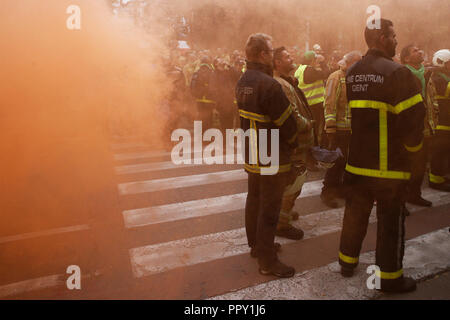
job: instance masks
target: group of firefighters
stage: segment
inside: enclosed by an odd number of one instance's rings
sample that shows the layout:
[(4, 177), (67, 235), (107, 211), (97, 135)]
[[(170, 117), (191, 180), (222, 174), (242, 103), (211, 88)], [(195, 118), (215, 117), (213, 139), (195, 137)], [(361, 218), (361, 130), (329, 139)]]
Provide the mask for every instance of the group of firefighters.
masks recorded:
[[(397, 43), (393, 22), (381, 18), (381, 27), (377, 29), (366, 28), (364, 34), (368, 49), (364, 56), (358, 51), (349, 52), (338, 61), (328, 64), (318, 50), (305, 52), (301, 64), (296, 66), (291, 50), (284, 47), (272, 48), (272, 37), (261, 33), (251, 35), (247, 40), (244, 59), (238, 50), (229, 55), (222, 54), (212, 61), (206, 52), (186, 62), (171, 73), (189, 89), (196, 102), (198, 119), (203, 121), (204, 128), (240, 128), (251, 133), (245, 141), (245, 169), (248, 174), (248, 192), (245, 209), (245, 226), (251, 256), (258, 259), (260, 273), (289, 278), (295, 274), (295, 270), (279, 261), (277, 254), (282, 245), (274, 242), (275, 235), (298, 240), (303, 238), (303, 231), (290, 224), (300, 216), (293, 209), (309, 171), (316, 170), (320, 163), (327, 165), (321, 196), (322, 201), (329, 207), (338, 208), (337, 198), (344, 198), (346, 203), (338, 257), (342, 276), (349, 277), (354, 274), (372, 208), (376, 204), (378, 225), (377, 237), (376, 264), (381, 270), (376, 274), (381, 280), (381, 290), (388, 292), (406, 292), (416, 289), (415, 281), (403, 275), (402, 265), (404, 250), (404, 222), (408, 212), (405, 202), (431, 207), (431, 202), (421, 197), (421, 186), (429, 166), (428, 185), (433, 189), (450, 192), (450, 182), (447, 177), (450, 151), (450, 50), (443, 49), (434, 53), (431, 67), (424, 68), (423, 52), (416, 45), (407, 45), (400, 53), (401, 64), (394, 61)], [(275, 174), (263, 174), (265, 166), (258, 157), (259, 129), (279, 130), (279, 163)]]

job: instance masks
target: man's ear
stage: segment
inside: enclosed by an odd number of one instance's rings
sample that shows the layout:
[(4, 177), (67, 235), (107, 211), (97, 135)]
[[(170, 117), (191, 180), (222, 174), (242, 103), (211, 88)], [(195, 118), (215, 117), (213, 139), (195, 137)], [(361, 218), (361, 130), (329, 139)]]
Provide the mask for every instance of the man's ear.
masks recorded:
[(385, 47), (386, 43), (386, 39), (387, 39), (385, 35), (383, 34), (382, 34), (378, 37), (377, 42), (378, 42), (377, 44), (382, 46), (380, 47)]

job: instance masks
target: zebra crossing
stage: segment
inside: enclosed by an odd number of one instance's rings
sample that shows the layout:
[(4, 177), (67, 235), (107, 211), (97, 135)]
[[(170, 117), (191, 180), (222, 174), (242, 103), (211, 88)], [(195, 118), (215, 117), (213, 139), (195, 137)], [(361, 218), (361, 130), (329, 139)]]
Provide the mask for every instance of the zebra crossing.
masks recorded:
[[(211, 165), (187, 164), (175, 165), (170, 160), (170, 151), (147, 151), (135, 152), (131, 151), (116, 153), (114, 157), (116, 164), (115, 172), (118, 179), (117, 189), (121, 198), (132, 195), (144, 198), (154, 192), (181, 190), (188, 188), (206, 187), (217, 195), (223, 183), (238, 185), (246, 184), (247, 175), (242, 168), (237, 167), (226, 170), (220, 165), (213, 165), (214, 171), (204, 169)], [(228, 229), (225, 225), (223, 231), (207, 233), (192, 237), (176, 237), (172, 240), (155, 243), (148, 240), (139, 241), (140, 245), (129, 249), (129, 258), (134, 278), (139, 279), (164, 274), (170, 271), (201, 265), (207, 268), (209, 264), (218, 262), (230, 257), (247, 256), (249, 252), (243, 223), (239, 228)], [(194, 199), (183, 196), (167, 203), (135, 208), (124, 200), (122, 213), (124, 226), (127, 230), (138, 230), (151, 226), (155, 228), (162, 224), (179, 223), (185, 224), (187, 229), (195, 229), (198, 219), (208, 220), (228, 212), (238, 212), (243, 216), (244, 212), (246, 193), (241, 190), (235, 193), (217, 196), (199, 195)], [(295, 209), (300, 212), (300, 219), (294, 222), (294, 226), (302, 228), (305, 232), (304, 240), (316, 238), (341, 231), (344, 208), (330, 209), (323, 209), (319, 197), (322, 186), (322, 179), (310, 180), (304, 186), (300, 197), (297, 201)], [(450, 203), (450, 194), (426, 188), (423, 192), (424, 197), (433, 201), (434, 207), (442, 206)], [(311, 201), (319, 209), (302, 212), (302, 201)], [(166, 173), (168, 177), (148, 179), (144, 174), (155, 171)], [(121, 182), (128, 174), (143, 174), (141, 180)], [(276, 241), (284, 245), (299, 242), (278, 237)], [(407, 204), (412, 214), (427, 209)], [(247, 289), (237, 288), (248, 291), (241, 297), (255, 298), (249, 292), (255, 287), (249, 284)], [(370, 219), (370, 223), (376, 222), (375, 206)], [(216, 298), (232, 298), (237, 296), (228, 296), (226, 291)], [(273, 282), (273, 278), (267, 278), (265, 282)], [(257, 273), (256, 262), (254, 272)], [(177, 170), (183, 173), (177, 175)], [(450, 267), (444, 263), (446, 269)]]

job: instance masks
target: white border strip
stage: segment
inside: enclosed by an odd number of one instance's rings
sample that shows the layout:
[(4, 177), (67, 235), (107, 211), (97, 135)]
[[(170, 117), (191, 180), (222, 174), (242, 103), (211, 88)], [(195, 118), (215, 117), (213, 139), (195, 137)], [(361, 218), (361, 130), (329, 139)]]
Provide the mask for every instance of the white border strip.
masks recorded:
[(63, 233), (81, 231), (90, 229), (89, 225), (78, 225), (74, 226), (60, 228), (52, 229), (41, 231), (15, 235), (11, 236), (8, 236), (0, 238), (0, 244), (10, 242), (29, 239), (38, 237), (47, 236)]
[(243, 180), (247, 179), (248, 176), (244, 169), (234, 170), (224, 171), (202, 174), (176, 177), (160, 179), (156, 179), (118, 184), (119, 194), (124, 195), (144, 193), (165, 190), (212, 184), (235, 181)]
[(0, 297), (4, 297), (16, 295), (32, 291), (39, 290), (51, 287), (59, 286), (64, 285), (66, 280), (64, 279), (64, 275), (53, 275), (32, 279), (13, 283), (6, 285), (0, 286)]

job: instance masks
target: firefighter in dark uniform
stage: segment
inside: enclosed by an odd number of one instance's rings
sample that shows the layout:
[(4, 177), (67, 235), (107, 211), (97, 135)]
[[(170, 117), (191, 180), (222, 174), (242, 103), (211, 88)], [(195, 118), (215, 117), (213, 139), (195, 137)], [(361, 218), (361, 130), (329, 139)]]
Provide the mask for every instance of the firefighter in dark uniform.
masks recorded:
[[(246, 131), (245, 148), (245, 162), (244, 167), (248, 175), (248, 192), (245, 209), (245, 225), (248, 244), (251, 248), (251, 255), (258, 258), (259, 270), (262, 275), (274, 275), (280, 277), (292, 277), (295, 273), (295, 269), (280, 262), (276, 256), (280, 246), (274, 243), (275, 234), (280, 212), (283, 193), (287, 184), (287, 180), (291, 167), (290, 157), (292, 152), (296, 147), (297, 127), (296, 121), (292, 113), (292, 107), (281, 86), (273, 77), (273, 50), (271, 37), (264, 34), (253, 34), (248, 38), (246, 46), (247, 69), (238, 82), (235, 90), (242, 131)], [(279, 156), (278, 164), (263, 164), (260, 153), (261, 147), (265, 145), (265, 150), (272, 150), (272, 143), (276, 143), (275, 150)], [(273, 130), (279, 130), (279, 141), (271, 141)], [(262, 138), (261, 131), (266, 130), (266, 139)], [(273, 151), (270, 156), (274, 156)]]
[(402, 262), (404, 253), (404, 231), (406, 187), (411, 176), (410, 167), (415, 155), (422, 148), (425, 110), (419, 86), (410, 86), (414, 82), (414, 76), (406, 67), (392, 61), (397, 43), (392, 21), (380, 19), (380, 28), (365, 28), (365, 38), (369, 49), (363, 59), (355, 64), (347, 71), (346, 78), (347, 95), (352, 114), (352, 133), (344, 182), (350, 192), (347, 197), (340, 243), (339, 261), (342, 276), (352, 276), (354, 269), (357, 265), (362, 243), (367, 231), (369, 217), (375, 200), (377, 201), (377, 230), (376, 263), (379, 269), (376, 274), (381, 284), (380, 291), (393, 292), (405, 292), (416, 290), (415, 280), (403, 276)]
[(429, 95), (433, 105), (437, 111), (437, 121), (435, 131), (435, 136), (433, 137), (431, 161), (429, 177), (429, 183), (430, 187), (437, 190), (450, 192), (450, 182), (444, 177), (448, 172), (448, 166), (450, 155), (450, 50), (444, 49), (436, 52), (433, 57), (433, 64), (437, 67), (433, 71), (429, 83)]
[(215, 121), (217, 111), (216, 107), (217, 103), (215, 98), (216, 94), (213, 86), (214, 70), (207, 55), (201, 58), (201, 63), (198, 70), (193, 74), (191, 84), (191, 90), (192, 94), (196, 100), (198, 118), (202, 121), (202, 130), (205, 131), (215, 126)]

